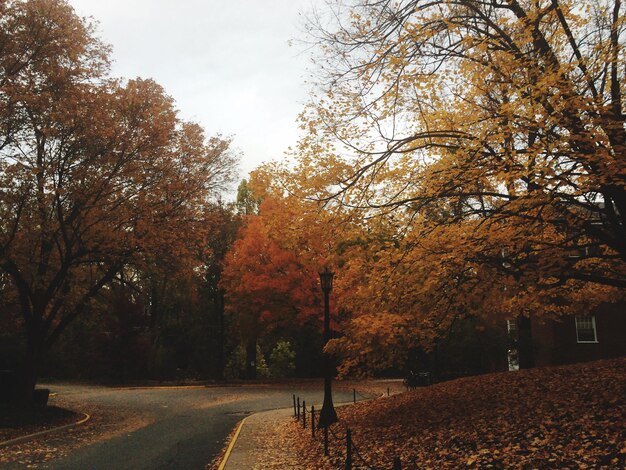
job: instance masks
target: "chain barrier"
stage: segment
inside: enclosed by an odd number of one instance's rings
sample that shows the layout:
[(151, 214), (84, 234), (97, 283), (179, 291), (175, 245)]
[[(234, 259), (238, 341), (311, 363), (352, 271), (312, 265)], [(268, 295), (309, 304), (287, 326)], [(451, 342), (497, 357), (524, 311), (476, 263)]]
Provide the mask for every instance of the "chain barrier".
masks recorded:
[(385, 470), (380, 467), (374, 467), (370, 465), (360, 453), (357, 446), (355, 444), (353, 438), (351, 444), (351, 449), (354, 454), (358, 457), (365, 467), (369, 470)]
[[(387, 470), (383, 467), (375, 467), (368, 463), (355, 444), (350, 432), (348, 429), (342, 436), (334, 431), (332, 426), (327, 426), (326, 429), (337, 442), (345, 441), (350, 450), (348, 455), (348, 450), (346, 450), (346, 468), (353, 469), (352, 459), (352, 455), (356, 456), (367, 470)], [(312, 436), (315, 438), (315, 413), (315, 408), (313, 404), (309, 410), (304, 399), (300, 405), (300, 398), (294, 395), (294, 416), (298, 422), (302, 419), (304, 428), (306, 428), (306, 412), (311, 413)], [(401, 469), (400, 459), (394, 456), (393, 469)], [(358, 393), (353, 389), (354, 397)], [(365, 399), (369, 399), (360, 394)]]
[(347, 435), (345, 435), (342, 437), (339, 436), (333, 431), (331, 426), (328, 427), (330, 434), (334, 437), (339, 441), (341, 441), (345, 440)]

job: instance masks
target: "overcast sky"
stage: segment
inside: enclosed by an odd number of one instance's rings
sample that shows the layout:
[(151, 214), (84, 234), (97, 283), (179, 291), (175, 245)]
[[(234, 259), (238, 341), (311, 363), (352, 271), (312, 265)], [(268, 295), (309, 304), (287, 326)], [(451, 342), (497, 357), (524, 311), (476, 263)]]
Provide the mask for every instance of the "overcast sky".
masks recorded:
[(296, 119), (307, 97), (307, 89), (304, 83), (308, 58), (297, 46), (289, 47), (288, 40), (301, 36), (302, 22), (299, 12), (307, 12), (312, 0), (70, 0), (79, 16), (90, 16), (99, 21), (99, 36), (113, 47), (112, 75), (127, 78), (139, 77), (156, 79), (175, 100), (183, 118), (201, 123), (209, 135), (217, 133), (234, 136), (234, 146), (242, 151), (241, 172), (242, 178), (261, 162), (281, 157), (286, 148), (295, 144), (298, 134)]

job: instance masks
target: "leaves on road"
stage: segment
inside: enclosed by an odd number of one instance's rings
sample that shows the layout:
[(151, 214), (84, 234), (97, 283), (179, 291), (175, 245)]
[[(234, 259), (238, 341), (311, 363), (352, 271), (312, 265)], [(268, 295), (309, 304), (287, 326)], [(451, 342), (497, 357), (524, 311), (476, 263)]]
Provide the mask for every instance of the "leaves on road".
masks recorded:
[(58, 459), (66, 455), (72, 450), (125, 433), (131, 432), (149, 424), (152, 418), (145, 414), (140, 414), (133, 410), (128, 409), (99, 406), (91, 403), (83, 404), (59, 397), (51, 398), (55, 405), (89, 414), (91, 418), (86, 422), (78, 426), (44, 435), (29, 441), (2, 449), (0, 453), (0, 464), (12, 464), (10, 468), (14, 469), (29, 468), (37, 468), (46, 462)]
[(25, 409), (5, 405), (0, 408), (0, 442), (11, 440), (23, 436), (47, 430), (48, 429), (69, 424), (80, 420), (83, 416), (72, 411), (54, 406), (40, 407)]

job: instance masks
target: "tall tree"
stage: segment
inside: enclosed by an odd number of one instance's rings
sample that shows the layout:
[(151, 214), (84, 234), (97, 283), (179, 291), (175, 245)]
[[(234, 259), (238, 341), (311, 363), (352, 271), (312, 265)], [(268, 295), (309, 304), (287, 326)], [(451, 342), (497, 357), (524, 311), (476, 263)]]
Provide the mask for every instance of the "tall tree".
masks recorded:
[[(323, 95), (305, 113), (303, 126), (310, 131), (300, 147), (304, 166), (317, 175), (320, 166), (329, 170), (325, 186), (316, 188), (316, 197), (338, 200), (369, 212), (395, 210), (415, 221), (443, 206), (453, 208), (454, 222), (469, 224), (476, 257), (519, 279), (539, 273), (535, 281), (547, 286), (579, 281), (626, 288), (626, 185), (624, 109), (624, 19), (621, 0), (537, 1), (500, 0), (496, 1), (450, 0), (427, 2), (422, 0), (378, 1), (337, 2), (331, 20), (320, 14), (310, 31), (320, 45)], [(423, 229), (424, 236), (443, 222), (429, 218)], [(507, 233), (493, 244), (492, 233)]]
[(254, 191), (250, 188), (247, 180), (243, 178), (238, 187), (236, 201), (236, 206), (240, 215), (250, 215), (258, 213), (260, 202), (261, 204), (261, 198), (255, 196)]
[(282, 248), (279, 242), (270, 236), (261, 216), (253, 216), (242, 230), (239, 238), (233, 245), (226, 258), (222, 281), (226, 294), (227, 308), (233, 316), (236, 330), (246, 345), (248, 377), (255, 378), (256, 344), (260, 337), (277, 328), (293, 328), (304, 323), (309, 316), (319, 312), (319, 307), (315, 273), (296, 252)]
[[(248, 363), (255, 360), (253, 343), (280, 330), (295, 339), (305, 327), (313, 332), (320, 332), (322, 315), (318, 273), (324, 265), (334, 266), (337, 261), (335, 252), (342, 239), (340, 234), (345, 226), (334, 219), (330, 213), (321, 210), (317, 202), (305, 201), (285, 193), (280, 181), (278, 169), (271, 164), (257, 169), (244, 187), (248, 195), (245, 200), (262, 201), (258, 207), (258, 214), (247, 215), (238, 239), (231, 248), (226, 258), (222, 282), (226, 295), (227, 309), (231, 314), (238, 332), (249, 345)], [(304, 181), (306, 175), (296, 175), (297, 181)]]
[(241, 219), (234, 212), (232, 207), (219, 204), (210, 212), (211, 216), (210, 230), (208, 240), (209, 251), (203, 260), (204, 264), (204, 274), (203, 291), (206, 296), (206, 300), (212, 304), (212, 310), (217, 318), (217, 362), (216, 375), (222, 379), (226, 362), (225, 357), (226, 324), (225, 315), (225, 295), (221, 281), (227, 254), (235, 240), (241, 224)]
[(363, 363), (383, 367), (415, 345), (431, 344), (450, 329), (456, 318), (474, 315), (495, 319), (534, 315), (552, 316), (588, 311), (593, 305), (626, 296), (626, 206), (626, 172), (623, 92), (625, 64), (623, 8), (619, 0), (556, 1), (390, 0), (336, 0), (328, 12), (317, 11), (310, 25), (311, 39), (318, 44), (318, 94), (302, 115), (304, 135), (292, 161), (282, 171), (282, 192), (322, 203), (329, 214), (351, 213), (352, 230), (339, 231), (341, 238), (335, 246), (334, 258), (341, 266), (341, 280), (335, 291), (350, 319), (344, 325), (345, 337), (334, 342), (333, 349), (342, 353), (346, 369)]
[(124, 84), (107, 78), (108, 49), (93, 36), (93, 28), (63, 0), (9, 0), (1, 2), (0, 66), (0, 269), (7, 275), (18, 302), (28, 341), (28, 350), (23, 366), (23, 396), (27, 398), (34, 387), (42, 357), (70, 322), (88, 310), (95, 296), (127, 268), (137, 269), (164, 254), (174, 258), (191, 260), (196, 241), (203, 239), (203, 210), (208, 198), (230, 178), (233, 163), (228, 141), (218, 137), (206, 140), (200, 126), (179, 120), (171, 98), (154, 81), (137, 79)]

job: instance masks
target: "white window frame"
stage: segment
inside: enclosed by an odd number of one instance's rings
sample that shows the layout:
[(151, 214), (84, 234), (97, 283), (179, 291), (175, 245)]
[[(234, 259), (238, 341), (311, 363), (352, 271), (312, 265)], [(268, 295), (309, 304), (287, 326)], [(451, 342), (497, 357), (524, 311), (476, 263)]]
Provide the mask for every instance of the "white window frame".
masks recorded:
[[(519, 359), (518, 352), (517, 348), (512, 348), (507, 351), (507, 362), (509, 371), (519, 371)], [(507, 332), (511, 340), (517, 341), (518, 335), (517, 320), (511, 320), (507, 319), (506, 322), (507, 328)]]
[(506, 319), (507, 325), (507, 332), (509, 335), (513, 335), (517, 336), (517, 330), (518, 332), (517, 324), (516, 320), (510, 320)]
[[(598, 343), (597, 328), (596, 326), (595, 315), (588, 315), (582, 316), (576, 316), (575, 319), (576, 335), (577, 343)], [(591, 321), (591, 325), (594, 335), (594, 340), (579, 340), (579, 330), (582, 328), (579, 328), (579, 323)]]

